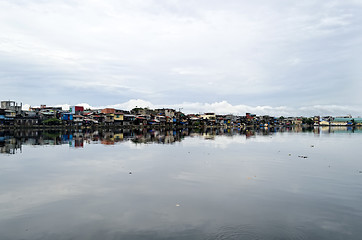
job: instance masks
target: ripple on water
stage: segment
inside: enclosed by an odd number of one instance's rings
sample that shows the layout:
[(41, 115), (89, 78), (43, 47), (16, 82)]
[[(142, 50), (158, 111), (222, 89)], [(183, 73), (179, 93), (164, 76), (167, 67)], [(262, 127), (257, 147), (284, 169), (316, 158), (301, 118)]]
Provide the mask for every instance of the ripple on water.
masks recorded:
[(310, 239), (305, 233), (305, 229), (304, 227), (286, 226), (281, 224), (279, 225), (274, 225), (270, 226), (270, 231), (269, 229), (264, 231), (263, 235), (263, 239), (284, 239), (301, 240)]
[(227, 226), (219, 228), (218, 231), (208, 238), (206, 239), (209, 240), (225, 240), (230, 239), (228, 240), (239, 239), (260, 239), (256, 233), (256, 229), (251, 225), (240, 225), (238, 226)]
[(239, 239), (252, 240), (273, 239), (282, 239), (301, 240), (308, 239), (304, 232), (302, 227), (286, 227), (281, 225), (263, 226), (258, 227), (251, 225), (241, 225), (237, 226), (227, 226), (219, 228), (217, 232), (208, 237), (207, 240), (228, 240)]

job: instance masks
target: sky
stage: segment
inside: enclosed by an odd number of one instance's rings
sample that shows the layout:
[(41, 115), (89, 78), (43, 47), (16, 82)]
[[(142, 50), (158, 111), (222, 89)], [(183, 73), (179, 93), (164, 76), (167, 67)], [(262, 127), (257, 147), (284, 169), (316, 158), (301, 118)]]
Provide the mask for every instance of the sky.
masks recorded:
[(170, 107), (191, 113), (208, 112), (242, 114), (246, 112), (274, 115), (362, 115), (362, 1), (358, 0), (253, 0), (51, 0), (0, 0), (0, 100), (13, 100), (27, 107), (41, 105), (56, 106), (83, 105), (95, 108), (109, 106), (130, 109), (134, 107)]

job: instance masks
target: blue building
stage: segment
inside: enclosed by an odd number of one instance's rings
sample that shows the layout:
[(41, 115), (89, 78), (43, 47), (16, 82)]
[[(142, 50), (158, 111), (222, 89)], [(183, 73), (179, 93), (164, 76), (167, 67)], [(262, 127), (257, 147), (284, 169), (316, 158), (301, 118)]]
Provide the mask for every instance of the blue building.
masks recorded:
[(61, 113), (61, 120), (66, 121), (73, 121), (73, 113), (66, 112), (62, 112), (64, 113)]

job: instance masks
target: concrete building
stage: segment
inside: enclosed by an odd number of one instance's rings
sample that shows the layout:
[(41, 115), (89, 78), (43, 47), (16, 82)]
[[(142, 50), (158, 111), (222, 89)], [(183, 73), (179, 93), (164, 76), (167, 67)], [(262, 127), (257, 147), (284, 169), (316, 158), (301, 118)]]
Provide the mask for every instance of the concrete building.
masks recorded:
[(5, 109), (6, 110), (10, 113), (11, 112), (15, 113), (15, 116), (20, 115), (21, 115), (22, 105), (23, 104), (18, 105), (15, 101), (1, 101), (1, 109)]

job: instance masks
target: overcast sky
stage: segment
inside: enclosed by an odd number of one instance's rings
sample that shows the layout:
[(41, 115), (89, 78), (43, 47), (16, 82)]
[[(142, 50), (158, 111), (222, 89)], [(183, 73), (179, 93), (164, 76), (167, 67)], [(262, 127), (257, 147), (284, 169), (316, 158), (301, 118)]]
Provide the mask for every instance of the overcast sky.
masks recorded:
[(34, 106), (42, 104), (57, 105), (86, 103), (94, 107), (106, 106), (133, 107), (133, 105), (156, 107), (169, 106), (195, 112), (213, 111), (245, 114), (246, 110), (260, 114), (266, 113), (312, 115), (345, 114), (362, 115), (362, 0), (306, 0), (300, 1), (284, 0), (61, 0), (0, 0), (0, 100), (13, 100)]

